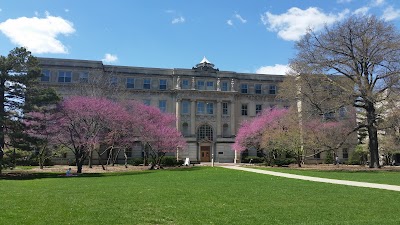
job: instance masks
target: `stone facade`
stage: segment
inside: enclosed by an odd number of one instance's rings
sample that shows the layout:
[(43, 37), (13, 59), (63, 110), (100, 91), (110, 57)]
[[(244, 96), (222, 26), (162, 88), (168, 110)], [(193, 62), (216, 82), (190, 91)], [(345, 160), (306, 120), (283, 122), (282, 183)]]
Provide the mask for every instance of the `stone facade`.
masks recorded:
[[(274, 75), (241, 73), (219, 70), (205, 58), (198, 64), (191, 69), (166, 69), (105, 65), (99, 61), (46, 58), (39, 58), (43, 74), (41, 85), (54, 87), (62, 96), (77, 95), (105, 95), (112, 98), (134, 99), (159, 108), (163, 111), (176, 115), (176, 127), (182, 132), (186, 139), (189, 147), (187, 151), (177, 153), (177, 157), (183, 159), (188, 157), (191, 161), (206, 162), (210, 161), (221, 162), (234, 162), (240, 155), (235, 158), (235, 152), (231, 149), (238, 127), (242, 121), (254, 117), (261, 110), (274, 107), (288, 107), (275, 99), (278, 89), (278, 84), (283, 81), (284, 75)], [(142, 152), (133, 152), (131, 157), (140, 157)], [(256, 152), (249, 151), (249, 155), (256, 155)]]

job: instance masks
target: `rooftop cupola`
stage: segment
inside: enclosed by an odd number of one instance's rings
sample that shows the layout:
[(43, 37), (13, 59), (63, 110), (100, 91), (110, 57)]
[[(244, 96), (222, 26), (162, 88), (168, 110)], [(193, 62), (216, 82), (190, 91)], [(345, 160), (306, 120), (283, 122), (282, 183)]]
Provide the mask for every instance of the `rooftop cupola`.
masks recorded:
[(210, 60), (209, 62), (205, 56), (204, 56), (200, 63), (196, 64), (196, 66), (192, 68), (193, 70), (202, 71), (219, 71), (219, 69), (214, 68), (215, 65), (210, 62)]

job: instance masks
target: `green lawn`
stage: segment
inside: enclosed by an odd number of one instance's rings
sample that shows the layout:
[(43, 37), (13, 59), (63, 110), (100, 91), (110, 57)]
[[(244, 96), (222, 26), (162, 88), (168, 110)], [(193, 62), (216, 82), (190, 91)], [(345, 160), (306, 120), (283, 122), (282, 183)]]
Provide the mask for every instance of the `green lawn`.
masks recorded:
[(296, 180), (222, 168), (195, 167), (191, 169), (151, 171), (140, 172), (84, 175), (77, 177), (58, 177), (53, 174), (43, 174), (18, 180), (0, 179), (0, 224), (165, 224), (314, 224), (400, 224), (398, 213), (400, 206), (400, 192), (337, 185)]
[(301, 175), (317, 177), (326, 178), (330, 178), (335, 179), (356, 181), (376, 183), (385, 184), (400, 185), (400, 171), (379, 171), (375, 170), (367, 171), (334, 171), (312, 170), (293, 169), (285, 168), (255, 167), (253, 168), (273, 171)]

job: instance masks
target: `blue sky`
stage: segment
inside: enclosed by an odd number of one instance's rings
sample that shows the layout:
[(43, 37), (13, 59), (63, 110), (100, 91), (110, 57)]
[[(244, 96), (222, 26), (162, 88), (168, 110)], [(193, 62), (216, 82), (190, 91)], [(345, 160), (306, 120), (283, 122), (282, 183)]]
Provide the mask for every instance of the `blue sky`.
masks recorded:
[(295, 55), (294, 44), (305, 32), (308, 26), (318, 30), (326, 23), (330, 24), (343, 19), (353, 14), (373, 14), (400, 27), (400, 3), (396, 0), (237, 0), (204, 0), (200, 1), (178, 0), (134, 0), (130, 1), (120, 0), (35, 0), (0, 0), (0, 54), (5, 55), (16, 46), (25, 46), (37, 56), (44, 57), (101, 60), (106, 64), (166, 68), (191, 68), (205, 56), (221, 70), (255, 73), (283, 74), (289, 61)]

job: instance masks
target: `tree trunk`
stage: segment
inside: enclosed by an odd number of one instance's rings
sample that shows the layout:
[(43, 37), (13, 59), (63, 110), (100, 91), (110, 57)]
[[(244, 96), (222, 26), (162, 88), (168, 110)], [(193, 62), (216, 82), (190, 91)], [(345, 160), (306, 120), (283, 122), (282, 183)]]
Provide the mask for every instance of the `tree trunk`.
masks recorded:
[(4, 73), (0, 73), (1, 78), (0, 79), (0, 108), (1, 106), (0, 113), (0, 174), (2, 173), (3, 161), (4, 150), (5, 144), (5, 122), (6, 116), (4, 102), (5, 104), (5, 79), (2, 77), (6, 75), (2, 74)]
[(89, 168), (92, 168), (92, 160), (93, 152), (94, 151), (90, 150), (88, 158), (88, 164)]
[(106, 170), (101, 158), (101, 155), (99, 151), (97, 151), (99, 159), (98, 157), (98, 160), (101, 165), (103, 170)]
[(126, 152), (126, 147), (124, 150), (124, 162), (125, 168), (128, 168), (127, 163), (128, 165), (128, 158)]
[(367, 102), (367, 109), (366, 107), (367, 115), (367, 125), (369, 140), (369, 146), (370, 158), (369, 167), (372, 168), (380, 168), (379, 161), (378, 141), (378, 137), (376, 123), (376, 119), (375, 108), (372, 102)]

